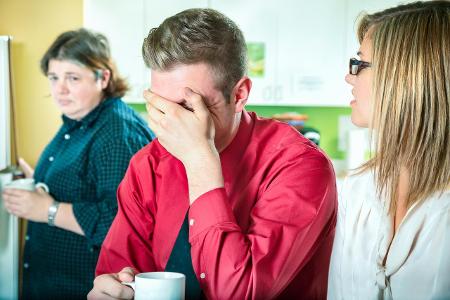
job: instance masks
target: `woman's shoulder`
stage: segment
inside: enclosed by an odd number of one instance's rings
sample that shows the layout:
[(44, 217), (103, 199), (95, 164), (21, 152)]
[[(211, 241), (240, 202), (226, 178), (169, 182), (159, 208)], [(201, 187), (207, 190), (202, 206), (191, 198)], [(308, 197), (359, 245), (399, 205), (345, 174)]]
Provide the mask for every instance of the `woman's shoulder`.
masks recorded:
[(374, 172), (370, 170), (363, 171), (355, 170), (351, 170), (347, 176), (344, 181), (343, 187), (343, 191), (358, 191), (375, 190), (376, 186), (375, 185), (375, 181)]
[(113, 135), (117, 138), (124, 137), (129, 138), (135, 135), (144, 135), (149, 138), (151, 138), (151, 133), (149, 128), (145, 121), (130, 107), (119, 98), (114, 98), (116, 99), (111, 99), (112, 103), (108, 110), (105, 113), (102, 124), (102, 131), (105, 131)]
[(369, 170), (361, 172), (357, 170), (351, 170), (347, 176), (344, 180), (341, 190), (339, 192), (339, 201), (342, 208), (347, 208), (349, 203), (351, 203), (353, 208), (360, 207), (365, 203), (374, 204), (379, 202), (376, 196), (376, 189), (375, 180), (373, 172)]
[(113, 98), (115, 99), (111, 99), (112, 103), (110, 110), (111, 118), (116, 118), (117, 120), (126, 121), (143, 121), (143, 120), (134, 109), (125, 103), (122, 99), (118, 98)]

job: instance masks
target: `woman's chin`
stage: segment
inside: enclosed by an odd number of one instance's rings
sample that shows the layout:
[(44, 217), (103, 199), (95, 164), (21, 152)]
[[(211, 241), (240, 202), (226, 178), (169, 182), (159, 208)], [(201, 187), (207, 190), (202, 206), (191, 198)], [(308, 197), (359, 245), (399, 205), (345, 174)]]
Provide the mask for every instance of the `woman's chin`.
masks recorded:
[(362, 119), (360, 116), (356, 115), (354, 111), (352, 111), (351, 118), (352, 123), (356, 126), (362, 128), (368, 128), (368, 122)]

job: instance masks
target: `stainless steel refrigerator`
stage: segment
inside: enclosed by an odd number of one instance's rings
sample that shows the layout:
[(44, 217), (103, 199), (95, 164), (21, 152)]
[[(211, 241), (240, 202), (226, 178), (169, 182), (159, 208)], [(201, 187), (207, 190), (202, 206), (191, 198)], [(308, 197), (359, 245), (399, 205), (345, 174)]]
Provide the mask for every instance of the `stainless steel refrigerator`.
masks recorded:
[[(19, 268), (18, 269), (19, 259), (19, 223), (17, 218), (8, 214), (5, 209), (0, 194), (0, 289), (0, 300), (14, 300), (18, 298)], [(11, 108), (11, 73), (10, 60), (11, 38), (7, 36), (0, 36), (0, 170), (4, 170), (11, 165), (11, 147), (12, 143), (11, 134), (12, 123)], [(12, 179), (12, 175), (6, 171), (0, 171), (0, 191), (4, 184)]]

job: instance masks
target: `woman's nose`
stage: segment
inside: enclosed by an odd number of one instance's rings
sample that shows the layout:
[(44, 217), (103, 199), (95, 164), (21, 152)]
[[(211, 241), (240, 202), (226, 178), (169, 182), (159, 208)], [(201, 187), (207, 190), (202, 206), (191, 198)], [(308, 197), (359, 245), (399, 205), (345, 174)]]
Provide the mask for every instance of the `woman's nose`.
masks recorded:
[(66, 81), (64, 80), (58, 80), (55, 86), (56, 92), (59, 94), (63, 94), (67, 93), (68, 90)]
[(345, 77), (345, 81), (349, 84), (353, 86), (354, 84), (355, 75), (347, 74)]

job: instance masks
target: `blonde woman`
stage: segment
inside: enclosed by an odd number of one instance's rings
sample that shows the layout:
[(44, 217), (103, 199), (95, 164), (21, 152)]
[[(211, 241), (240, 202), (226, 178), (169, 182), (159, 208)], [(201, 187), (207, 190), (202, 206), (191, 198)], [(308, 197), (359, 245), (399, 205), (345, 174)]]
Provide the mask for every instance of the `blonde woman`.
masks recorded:
[(344, 186), (339, 204), (339, 214), (330, 270), (328, 295), (330, 299), (450, 299), (450, 1), (429, 1), (403, 5), (363, 17), (358, 29), (360, 43), (359, 58), (350, 60), (350, 73), (345, 79), (353, 88), (352, 92), (355, 98), (351, 103), (353, 124), (371, 129), (374, 148), (374, 157), (348, 178)]

